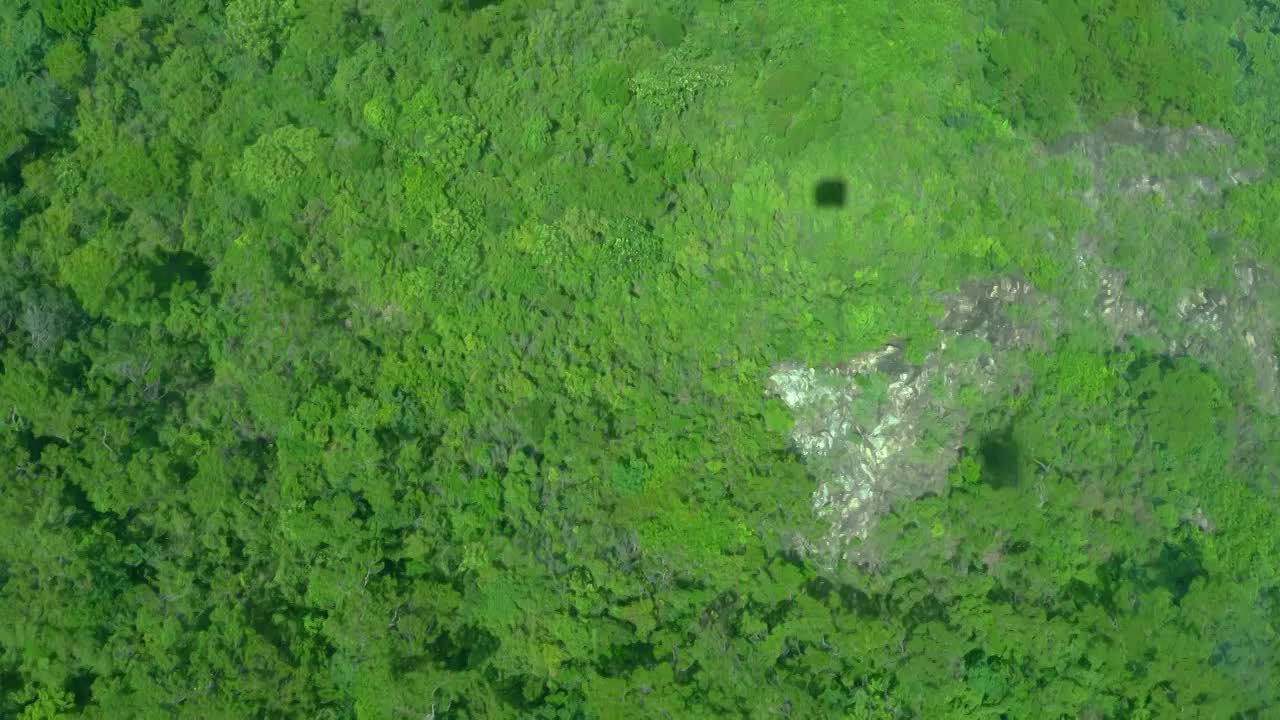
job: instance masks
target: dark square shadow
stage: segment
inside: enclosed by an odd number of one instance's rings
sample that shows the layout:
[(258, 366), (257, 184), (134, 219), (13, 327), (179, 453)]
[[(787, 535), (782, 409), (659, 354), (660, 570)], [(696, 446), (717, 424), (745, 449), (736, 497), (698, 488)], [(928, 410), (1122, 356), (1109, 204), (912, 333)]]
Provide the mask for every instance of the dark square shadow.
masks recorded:
[(814, 190), (814, 201), (818, 208), (843, 208), (847, 200), (847, 186), (844, 180), (838, 179), (824, 179), (817, 183)]

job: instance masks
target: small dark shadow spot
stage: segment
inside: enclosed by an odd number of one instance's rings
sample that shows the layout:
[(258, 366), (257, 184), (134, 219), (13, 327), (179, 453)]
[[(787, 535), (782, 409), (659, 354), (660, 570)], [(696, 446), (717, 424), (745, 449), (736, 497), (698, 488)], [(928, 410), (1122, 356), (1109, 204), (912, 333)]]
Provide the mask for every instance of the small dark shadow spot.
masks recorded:
[(843, 179), (824, 179), (817, 183), (814, 192), (815, 204), (821, 208), (844, 208), (847, 198), (847, 185)]
[(502, 0), (437, 0), (437, 5), (441, 10), (468, 13), (477, 11), (492, 6), (501, 4)]
[(979, 456), (983, 472), (983, 479), (994, 487), (1013, 487), (1019, 484), (1021, 472), (1021, 454), (1017, 443), (1013, 436), (1012, 428), (1007, 428), (1000, 432), (986, 435), (982, 438), (979, 450)]
[(83, 673), (66, 680), (65, 687), (73, 696), (76, 708), (82, 708), (89, 704), (92, 699), (92, 686), (97, 676), (91, 673)]

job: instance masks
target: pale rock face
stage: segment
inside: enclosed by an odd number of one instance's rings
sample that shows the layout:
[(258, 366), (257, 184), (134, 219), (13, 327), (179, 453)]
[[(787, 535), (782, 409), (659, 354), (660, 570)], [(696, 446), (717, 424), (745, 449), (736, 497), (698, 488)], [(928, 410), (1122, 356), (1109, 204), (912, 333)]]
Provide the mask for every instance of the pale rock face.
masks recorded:
[[(1280, 310), (1280, 299), (1273, 290), (1276, 280), (1273, 273), (1246, 258), (1235, 258), (1233, 285), (1225, 288), (1186, 288), (1173, 311), (1179, 327), (1160, 326), (1154, 310), (1131, 293), (1124, 272), (1106, 265), (1101, 248), (1108, 240), (1094, 233), (1080, 236), (1076, 261), (1084, 277), (1091, 278), (1097, 287), (1095, 310), (1119, 348), (1138, 336), (1165, 353), (1191, 355), (1220, 370), (1229, 366), (1232, 352), (1247, 352), (1254, 370), (1259, 406), (1271, 412), (1280, 412), (1280, 362), (1275, 354), (1276, 318)], [(1128, 201), (1154, 193), (1184, 209), (1218, 200), (1226, 188), (1259, 180), (1266, 173), (1258, 168), (1232, 167), (1226, 152), (1236, 144), (1228, 134), (1200, 125), (1185, 129), (1144, 126), (1135, 115), (1115, 120), (1092, 133), (1070, 136), (1055, 144), (1049, 151), (1058, 155), (1074, 154), (1092, 164), (1094, 181), (1084, 194), (1085, 203), (1100, 211), (1104, 197)], [(1138, 172), (1114, 182), (1106, 179), (1115, 157), (1133, 149), (1141, 150), (1152, 163), (1167, 165), (1194, 154), (1218, 158), (1218, 170), (1210, 174)]]
[[(1020, 277), (1008, 276), (974, 282), (943, 298), (944, 313), (937, 323), (941, 343), (918, 364), (907, 363), (899, 346), (890, 344), (831, 367), (810, 367), (792, 362), (776, 365), (768, 380), (769, 391), (787, 405), (795, 419), (791, 439), (818, 482), (812, 498), (815, 513), (830, 524), (826, 537), (805, 540), (812, 559), (827, 566), (837, 559), (860, 561), (851, 541), (868, 537), (878, 517), (899, 503), (945, 489), (947, 473), (956, 461), (968, 419), (960, 388), (991, 397), (1020, 392), (1025, 382), (1007, 360), (1011, 352), (1044, 348), (1063, 331), (1063, 310)], [(1232, 352), (1247, 352), (1257, 375), (1260, 405), (1280, 413), (1280, 364), (1275, 353), (1280, 300), (1274, 273), (1248, 260), (1236, 261), (1233, 288), (1188, 288), (1174, 310), (1180, 328), (1160, 327), (1154, 310), (1131, 293), (1124, 272), (1106, 265), (1100, 247), (1108, 238), (1085, 234), (1078, 238), (1076, 269), (1087, 293), (1095, 293), (1092, 307), (1067, 309), (1102, 323), (1118, 348), (1138, 336), (1169, 354), (1189, 354), (1211, 365), (1226, 365)], [(1225, 148), (1233, 144), (1229, 135), (1199, 125), (1188, 129), (1148, 128), (1132, 117), (1115, 121), (1094, 133), (1066, 138), (1049, 151), (1056, 153), (1079, 153), (1094, 166), (1095, 183), (1084, 191), (1085, 201), (1097, 210), (1105, 199), (1126, 199), (1154, 193), (1187, 204), (1219, 195), (1225, 187), (1258, 179), (1262, 171), (1230, 168), (1215, 176), (1142, 173), (1116, 182), (1103, 182), (1105, 164), (1121, 145), (1174, 159), (1197, 148)], [(950, 352), (961, 346), (977, 349), (966, 353)], [(1014, 321), (1014, 316), (1040, 318), (1035, 321)]]
[(1198, 196), (1218, 196), (1225, 188), (1255, 181), (1264, 175), (1259, 168), (1226, 167), (1213, 174), (1175, 174), (1141, 171), (1114, 181), (1108, 181), (1106, 170), (1121, 150), (1138, 150), (1150, 157), (1177, 158), (1195, 153), (1213, 153), (1228, 150), (1236, 144), (1229, 134), (1201, 125), (1196, 125), (1186, 129), (1145, 126), (1135, 114), (1115, 120), (1090, 133), (1068, 135), (1046, 149), (1054, 155), (1076, 154), (1092, 165), (1095, 180), (1083, 197), (1091, 207), (1098, 208), (1103, 198), (1116, 196), (1131, 198), (1154, 194), (1169, 199), (1192, 201)]
[[(1009, 383), (993, 352), (1029, 347), (1040, 341), (1040, 327), (1010, 320), (1006, 310), (1015, 303), (1034, 304), (1041, 302), (1027, 281), (1013, 277), (973, 283), (945, 299), (946, 311), (939, 324), (944, 340), (920, 365), (909, 364), (895, 344), (859, 355), (835, 367), (813, 368), (790, 362), (777, 366), (769, 379), (770, 390), (792, 410), (795, 418), (791, 440), (820, 480), (812, 498), (816, 514), (830, 523), (829, 536), (810, 544), (816, 558), (827, 562), (839, 556), (849, 560), (848, 540), (866, 537), (877, 517), (897, 503), (944, 489), (947, 473), (956, 460), (967, 420), (957, 394), (962, 386), (984, 394)], [(976, 341), (989, 350), (961, 362), (948, 360), (946, 348), (963, 340)], [(926, 435), (935, 440), (926, 446)]]

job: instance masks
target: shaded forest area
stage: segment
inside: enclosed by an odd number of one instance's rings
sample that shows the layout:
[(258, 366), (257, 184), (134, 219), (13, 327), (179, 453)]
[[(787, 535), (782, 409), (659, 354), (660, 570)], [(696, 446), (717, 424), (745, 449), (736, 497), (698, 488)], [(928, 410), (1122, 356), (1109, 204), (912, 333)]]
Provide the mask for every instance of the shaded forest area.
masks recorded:
[[(1280, 265), (1280, 6), (1268, 0), (895, 0), (752, 2), (742, 0), (8, 0), (0, 19), (0, 716), (23, 718), (1192, 718), (1259, 720), (1280, 714), (1280, 430), (1262, 370), (1280, 350), (1266, 310), (1280, 290), (1260, 281)], [(830, 532), (813, 508), (819, 475), (791, 442), (795, 418), (765, 384), (779, 362), (834, 365), (892, 342), (917, 364), (941, 343), (945, 295), (977, 278), (1020, 276), (1062, 308), (1049, 341), (1000, 355), (998, 379), (958, 390), (966, 429), (944, 490), (895, 504), (840, 563), (818, 562), (812, 541)], [(1210, 140), (1201, 155), (1115, 150), (1106, 162), (1053, 149), (1127, 115)], [(1255, 318), (1185, 336), (1196, 289), (1233, 283), (1247, 262), (1249, 288), (1222, 294)], [(1142, 319), (1124, 327), (1089, 309), (1100, 284), (1120, 276)], [(1193, 177), (1196, 195), (1152, 189), (1155, 161), (1166, 178)], [(964, 345), (944, 357), (960, 363), (992, 349)]]

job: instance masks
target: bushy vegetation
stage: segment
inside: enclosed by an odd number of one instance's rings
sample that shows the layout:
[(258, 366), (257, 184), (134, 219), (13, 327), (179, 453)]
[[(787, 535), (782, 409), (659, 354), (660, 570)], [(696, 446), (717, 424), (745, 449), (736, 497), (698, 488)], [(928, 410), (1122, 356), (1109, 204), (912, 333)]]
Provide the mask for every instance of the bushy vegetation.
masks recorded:
[(1081, 122), (1104, 121), (1133, 110), (1159, 123), (1187, 124), (1193, 121), (1219, 123), (1229, 114), (1239, 69), (1230, 39), (1233, 21), (1243, 20), (1242, 8), (1231, 8), (1231, 3), (1157, 2), (1150, 0), (1049, 0), (1029, 3), (1012, 0), (992, 2), (991, 20), (979, 42), (988, 61), (983, 71), (987, 82), (985, 98), (1014, 122), (1040, 134), (1055, 134)]
[[(1005, 399), (979, 398), (949, 492), (901, 505), (862, 544), (863, 563), (826, 572), (805, 559), (797, 539), (825, 533), (812, 514), (813, 477), (789, 443), (787, 409), (763, 390), (777, 362), (836, 363), (896, 338), (916, 360), (935, 346), (941, 295), (974, 278), (1019, 271), (1045, 293), (1077, 301), (1075, 235), (1098, 226), (1075, 165), (1042, 153), (1045, 144), (1133, 110), (1154, 124), (1222, 126), (1253, 159), (1278, 146), (1280, 16), (1271, 3), (1215, 0), (858, 0), (849, 2), (333, 0), (9, 0), (0, 18), (0, 717), (597, 718), (1265, 718), (1280, 712), (1280, 423), (1260, 411), (1245, 373), (1111, 343), (1079, 312), (1053, 349), (1022, 354), (1034, 389)], [(1130, 247), (1144, 242), (1142, 217), (1175, 217), (1188, 238), (1231, 237), (1231, 247), (1267, 264), (1280, 259), (1272, 178), (1173, 216), (1154, 205), (1117, 223)], [(1111, 257), (1151, 293), (1230, 276), (1230, 254), (1185, 248)], [(834, 175), (848, 186), (843, 209), (814, 208), (813, 184)]]

